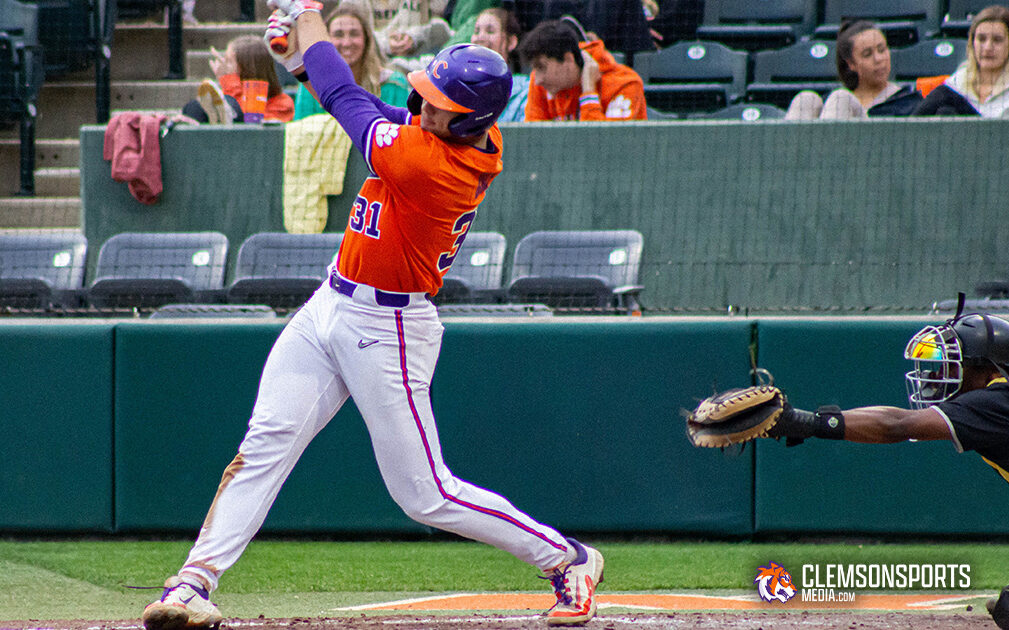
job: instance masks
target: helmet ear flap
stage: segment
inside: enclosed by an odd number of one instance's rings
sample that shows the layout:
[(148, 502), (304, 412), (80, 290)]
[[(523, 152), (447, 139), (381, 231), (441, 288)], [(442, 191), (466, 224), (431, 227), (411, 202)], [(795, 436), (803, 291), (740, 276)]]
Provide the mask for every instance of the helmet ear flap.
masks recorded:
[(407, 100), (407, 109), (413, 116), (420, 115), (423, 99), (416, 89), (412, 89)]

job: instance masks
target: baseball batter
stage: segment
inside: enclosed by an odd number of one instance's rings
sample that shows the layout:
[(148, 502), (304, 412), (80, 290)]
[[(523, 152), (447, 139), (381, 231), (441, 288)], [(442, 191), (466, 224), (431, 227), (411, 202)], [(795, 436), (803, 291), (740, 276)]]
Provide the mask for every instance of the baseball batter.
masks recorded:
[(354, 202), (336, 263), (331, 267), (328, 279), (283, 330), (267, 358), (248, 431), (233, 462), (227, 467), (199, 535), (180, 573), (167, 579), (162, 597), (145, 608), (142, 621), (148, 630), (217, 626), (223, 617), (209, 598), (223, 572), (233, 565), (262, 524), (281, 487), (307, 445), (352, 395), (368, 428), (381, 475), (393, 499), (413, 520), (501, 548), (543, 571), (554, 587), (557, 602), (547, 613), (548, 625), (583, 624), (595, 615), (594, 589), (603, 576), (602, 554), (529, 517), (499, 495), (456, 478), (443, 462), (429, 391), (443, 330), (431, 301), (472, 224), (488, 186), (502, 169), (502, 137), (496, 122), (510, 95), (511, 74), (500, 55), (478, 45), (462, 44), (442, 50), (425, 69), (408, 75), (413, 90), (407, 110), (388, 106), (355, 84), (352, 72), (329, 41), (317, 5), (309, 0), (270, 0), (275, 9), (266, 38), (288, 37), (289, 46), (283, 64), (310, 87), (326, 110), (335, 116), (363, 155), (371, 171)]

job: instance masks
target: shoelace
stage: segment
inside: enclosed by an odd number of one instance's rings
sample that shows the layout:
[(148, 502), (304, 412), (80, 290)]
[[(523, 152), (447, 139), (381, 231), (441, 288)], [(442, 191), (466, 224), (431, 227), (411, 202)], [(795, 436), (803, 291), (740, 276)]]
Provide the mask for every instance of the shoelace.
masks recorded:
[(567, 587), (567, 574), (570, 568), (570, 564), (561, 571), (555, 571), (550, 577), (542, 576), (538, 576), (542, 579), (546, 579), (550, 581), (558, 601), (557, 603), (562, 603), (570, 606), (573, 602), (573, 597), (571, 596)]

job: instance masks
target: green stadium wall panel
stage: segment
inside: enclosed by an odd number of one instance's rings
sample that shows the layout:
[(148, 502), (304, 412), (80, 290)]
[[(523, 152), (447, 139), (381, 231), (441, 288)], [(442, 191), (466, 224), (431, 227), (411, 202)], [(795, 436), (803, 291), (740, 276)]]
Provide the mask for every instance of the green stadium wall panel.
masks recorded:
[(85, 322), (37, 324), (3, 323), (0, 327), (0, 362), (3, 366), (0, 384), (0, 427), (4, 436), (0, 468), (0, 530), (16, 532), (76, 532), (107, 533), (113, 530), (112, 400), (113, 350), (113, 325), (105, 323)]
[[(728, 121), (601, 123), (529, 123), (504, 125), (504, 169), (488, 191), (474, 229), (499, 231), (508, 238), (508, 254), (521, 237), (537, 229), (633, 229), (643, 232), (642, 301), (648, 309), (671, 312), (722, 312), (731, 306), (746, 312), (926, 312), (933, 302), (949, 298), (981, 281), (1002, 278), (1009, 267), (1009, 222), (1004, 221), (1005, 146), (1009, 141), (1009, 125), (997, 120), (920, 118), (896, 120), (743, 123)], [(230, 238), (233, 255), (244, 238), (255, 232), (283, 229), (281, 202), (284, 133), (282, 127), (178, 127), (161, 143), (165, 191), (158, 205), (144, 207), (131, 197), (123, 183), (112, 181), (101, 151), (104, 126), (84, 126), (81, 131), (81, 185), (85, 235), (97, 244), (126, 230), (183, 231), (218, 229)], [(343, 231), (352, 201), (368, 170), (355, 150), (346, 164), (344, 192), (330, 198), (327, 231)]]
[[(756, 533), (824, 534), (828, 533), (985, 535), (1009, 533), (1009, 505), (994, 498), (1006, 495), (1006, 483), (975, 453), (958, 454), (950, 441), (871, 445), (813, 439), (792, 448), (773, 440), (759, 440), (756, 446)], [(918, 329), (936, 320), (905, 318), (858, 320), (836, 319), (759, 320), (758, 326), (759, 364), (773, 373), (775, 381), (796, 407), (812, 410), (821, 405), (837, 404), (844, 409), (869, 405), (908, 406), (904, 375), (913, 365), (902, 357), (907, 341)]]
[(447, 323), (441, 356), (431, 390), (447, 464), (460, 477), (503, 494), (535, 518), (566, 531), (657, 531), (746, 536), (752, 527), (752, 457), (725, 458), (724, 454), (690, 447), (679, 410), (695, 407), (698, 397), (718, 385), (748, 380), (750, 321), (633, 321), (604, 318), (577, 322), (521, 322), (502, 324), (456, 321)]
[[(118, 367), (116, 380), (117, 528), (122, 532), (171, 530), (196, 532), (205, 517), (226, 466), (233, 460), (249, 422), (265, 360), (283, 325), (278, 323), (208, 323), (140, 322), (120, 324), (117, 329), (116, 354)], [(426, 530), (406, 517), (388, 496), (381, 481), (362, 419), (353, 404), (347, 404), (310, 444), (283, 487), (262, 529), (267, 532), (414, 532)]]

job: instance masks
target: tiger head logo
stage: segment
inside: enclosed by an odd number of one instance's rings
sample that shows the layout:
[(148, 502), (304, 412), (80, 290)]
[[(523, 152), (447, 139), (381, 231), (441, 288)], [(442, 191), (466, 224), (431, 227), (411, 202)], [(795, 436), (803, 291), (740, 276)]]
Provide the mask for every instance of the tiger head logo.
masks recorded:
[(754, 581), (758, 586), (758, 593), (762, 600), (769, 602), (774, 601), (786, 602), (795, 596), (796, 592), (791, 576), (782, 566), (772, 562), (768, 567), (758, 567), (758, 571)]

